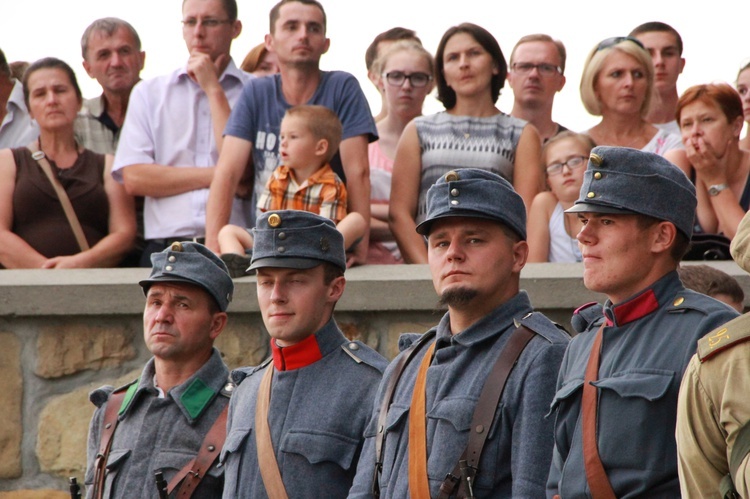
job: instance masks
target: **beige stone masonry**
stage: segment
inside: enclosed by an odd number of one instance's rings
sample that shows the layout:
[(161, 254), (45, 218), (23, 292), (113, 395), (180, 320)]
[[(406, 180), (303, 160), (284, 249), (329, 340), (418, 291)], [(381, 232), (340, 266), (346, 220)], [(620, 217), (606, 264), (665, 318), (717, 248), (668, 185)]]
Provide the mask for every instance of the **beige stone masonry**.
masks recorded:
[(37, 343), (37, 360), (35, 374), (43, 378), (56, 378), (89, 369), (98, 370), (103, 368), (119, 366), (126, 360), (134, 358), (136, 354), (133, 341), (142, 341), (141, 337), (133, 334), (124, 328), (109, 324), (105, 327), (88, 326), (77, 323), (63, 323), (62, 325), (45, 327), (40, 331)]
[(0, 479), (20, 477), (22, 473), (21, 460), (21, 443), (23, 431), (22, 420), (22, 399), (23, 387), (21, 367), (21, 343), (12, 333), (0, 333), (0, 378), (3, 384), (3, 388), (0, 392), (0, 441)]

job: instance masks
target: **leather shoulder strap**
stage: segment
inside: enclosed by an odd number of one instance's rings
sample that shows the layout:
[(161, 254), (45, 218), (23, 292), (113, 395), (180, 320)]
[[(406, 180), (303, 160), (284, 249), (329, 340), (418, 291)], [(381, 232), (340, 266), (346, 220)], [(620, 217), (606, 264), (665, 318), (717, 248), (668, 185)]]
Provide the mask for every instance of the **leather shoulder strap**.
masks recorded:
[(395, 366), (384, 391), (384, 395), (380, 406), (375, 444), (376, 458), (373, 483), (373, 494), (376, 498), (380, 496), (379, 484), (380, 474), (382, 470), (382, 463), (383, 444), (385, 436), (385, 425), (388, 411), (392, 401), (393, 396), (399, 380), (404, 370), (419, 349), (436, 336), (436, 330), (431, 330), (426, 333), (410, 346), (399, 358), (398, 362)]
[(219, 456), (220, 451), (224, 444), (226, 437), (227, 416), (229, 404), (227, 404), (217, 418), (212, 426), (207, 433), (195, 458), (187, 463), (172, 479), (168, 485), (167, 490), (170, 495), (177, 487), (177, 494), (173, 497), (180, 498), (190, 498), (208, 471)]
[(270, 404), (272, 382), (274, 367), (271, 362), (266, 369), (260, 384), (256, 403), (255, 424), (255, 435), (259, 466), (263, 483), (269, 498), (278, 499), (287, 499), (288, 497), (280, 472), (273, 445), (268, 422), (268, 412)]
[(106, 473), (106, 466), (112, 443), (113, 438), (118, 422), (118, 414), (126, 395), (125, 389), (111, 393), (105, 408), (103, 424), (100, 437), (100, 446), (94, 462), (95, 473), (93, 499), (101, 499), (103, 496)]
[(461, 457), (451, 473), (447, 475), (440, 488), (439, 498), (446, 498), (451, 495), (460, 481), (463, 488), (469, 488), (463, 492), (468, 497), (473, 497), (472, 489), (482, 451), (492, 425), (498, 405), (508, 378), (518, 359), (528, 343), (535, 335), (534, 331), (522, 325), (515, 330), (502, 350), (483, 386), (481, 393), (473, 414), (468, 443)]
[(26, 146), (31, 151), (33, 159), (35, 159), (51, 183), (58, 197), (81, 251), (87, 251), (90, 247), (85, 236), (81, 225), (70, 200), (65, 190), (53, 173), (50, 165), (43, 152), (39, 148), (36, 140)]

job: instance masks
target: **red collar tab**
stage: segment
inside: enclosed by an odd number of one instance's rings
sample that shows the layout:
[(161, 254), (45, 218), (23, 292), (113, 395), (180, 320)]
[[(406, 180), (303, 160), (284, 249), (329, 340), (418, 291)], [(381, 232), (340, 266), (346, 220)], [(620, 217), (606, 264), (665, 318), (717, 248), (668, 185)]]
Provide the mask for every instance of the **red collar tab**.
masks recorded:
[[(612, 307), (611, 310), (614, 317), (614, 322), (619, 326), (621, 326), (644, 317), (649, 314), (658, 309), (659, 303), (652, 288), (649, 289), (628, 301)], [(612, 322), (608, 316), (608, 326)]]
[(293, 370), (305, 367), (314, 363), (323, 358), (315, 335), (311, 335), (298, 343), (287, 347), (279, 347), (276, 343), (274, 339), (271, 339), (271, 347), (274, 366), (277, 371), (284, 371)]

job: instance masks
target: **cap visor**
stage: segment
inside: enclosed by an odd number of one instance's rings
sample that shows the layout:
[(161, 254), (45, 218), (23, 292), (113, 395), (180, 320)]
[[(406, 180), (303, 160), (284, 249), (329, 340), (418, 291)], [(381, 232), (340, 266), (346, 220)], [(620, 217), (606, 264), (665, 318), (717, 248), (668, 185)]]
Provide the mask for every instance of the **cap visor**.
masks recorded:
[(321, 260), (304, 258), (285, 258), (269, 257), (267, 258), (261, 258), (252, 262), (248, 270), (252, 270), (260, 268), (273, 267), (278, 268), (309, 269), (325, 263)]
[(168, 275), (161, 275), (163, 276), (153, 277), (139, 281), (139, 285), (145, 289), (156, 283), (169, 282), (174, 282), (190, 284), (206, 289), (203, 285), (193, 280), (192, 280), (178, 276)]
[(467, 211), (451, 210), (450, 212), (444, 213), (422, 222), (416, 226), (416, 232), (424, 236), (428, 236), (430, 232), (430, 228), (433, 223), (441, 219), (457, 217), (486, 219), (506, 224), (505, 220), (484, 213), (473, 211)]
[(623, 214), (631, 214), (635, 213), (634, 211), (621, 208), (604, 205), (585, 203), (577, 203), (565, 211), (565, 213), (579, 213), (583, 212), (596, 213)]

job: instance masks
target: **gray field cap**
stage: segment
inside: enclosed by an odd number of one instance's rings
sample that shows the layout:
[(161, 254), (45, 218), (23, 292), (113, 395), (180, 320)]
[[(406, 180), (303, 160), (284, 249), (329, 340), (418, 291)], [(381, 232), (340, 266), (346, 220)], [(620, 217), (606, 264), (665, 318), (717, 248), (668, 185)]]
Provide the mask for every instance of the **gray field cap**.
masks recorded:
[(161, 252), (151, 254), (152, 270), (149, 278), (139, 281), (145, 295), (153, 284), (170, 282), (194, 284), (203, 288), (215, 299), (221, 311), (225, 311), (232, 299), (234, 285), (224, 262), (205, 246), (200, 243), (187, 242), (176, 242)]
[(598, 146), (592, 150), (589, 160), (578, 200), (565, 212), (570, 213), (583, 212), (621, 214), (642, 214), (661, 220), (672, 222), (680, 232), (690, 238), (693, 230), (697, 201), (694, 186), (683, 172), (676, 166), (659, 155), (629, 148)]
[(333, 221), (319, 215), (299, 210), (279, 210), (264, 213), (259, 217), (253, 230), (254, 243), (250, 270), (266, 267), (305, 269), (316, 267), (324, 262), (328, 262), (346, 271), (346, 259), (342, 234), (337, 230)]
[(520, 195), (516, 193), (511, 184), (499, 175), (485, 170), (472, 168), (462, 168), (447, 173), (438, 179), (427, 193), (427, 213), (424, 221), (417, 225), (416, 230), (420, 235), (429, 235), (431, 223), (436, 220), (448, 217), (467, 217), (487, 219), (501, 222), (520, 236), (522, 240), (526, 240), (526, 208)]

